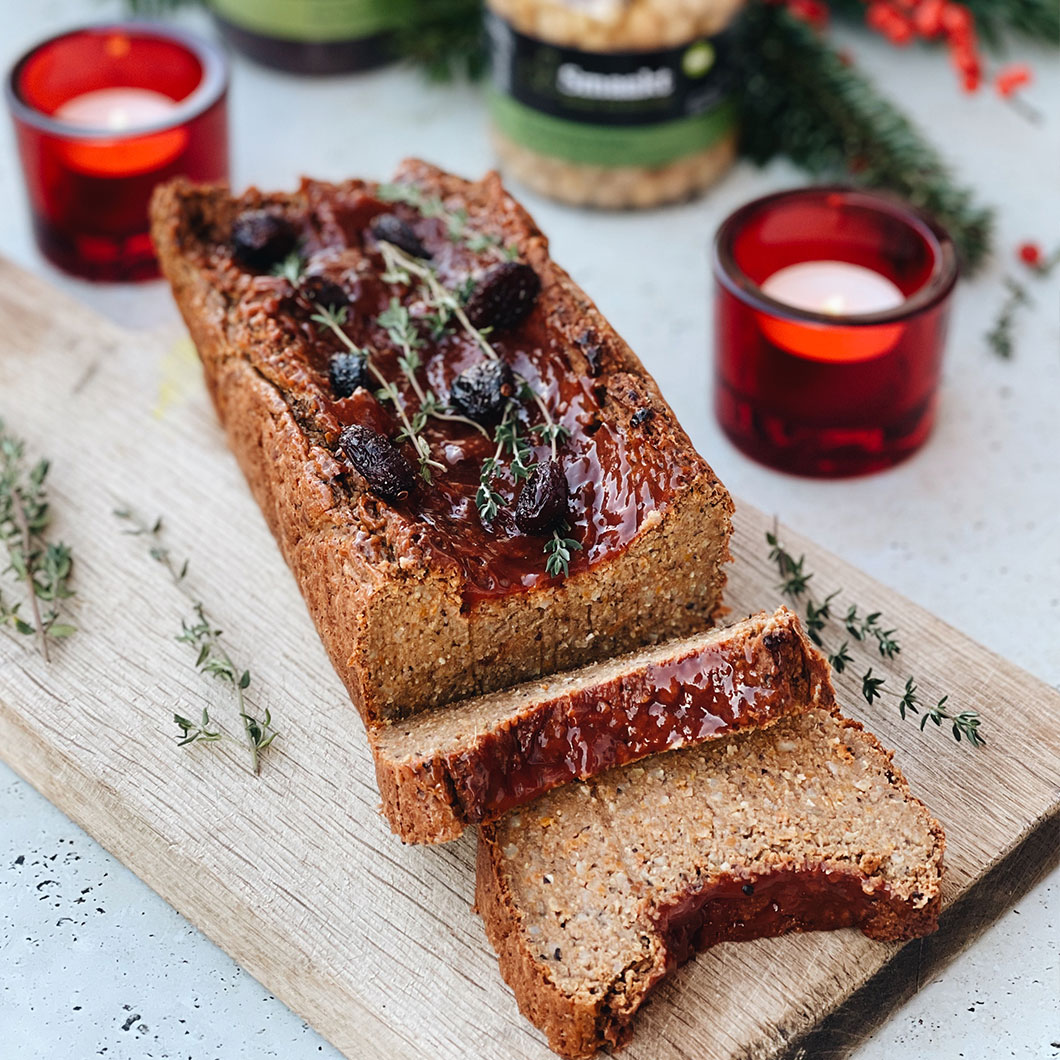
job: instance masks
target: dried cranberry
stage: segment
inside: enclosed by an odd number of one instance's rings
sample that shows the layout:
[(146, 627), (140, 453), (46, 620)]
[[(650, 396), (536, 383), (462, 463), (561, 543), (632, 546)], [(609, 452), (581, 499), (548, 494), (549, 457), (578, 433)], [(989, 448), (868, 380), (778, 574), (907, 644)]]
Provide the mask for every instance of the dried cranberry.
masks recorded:
[(392, 213), (384, 213), (374, 218), (370, 224), (370, 229), (373, 235), (378, 241), (390, 243), (411, 256), (423, 259), (430, 258), (429, 253), (413, 230), (411, 226)]
[(450, 390), (450, 403), (461, 413), (478, 423), (491, 423), (499, 420), (516, 389), (514, 376), (508, 364), (500, 360), (484, 360), (477, 363), (454, 378)]
[(514, 517), (516, 525), (523, 533), (537, 535), (547, 534), (568, 516), (568, 498), (567, 481), (559, 461), (553, 457), (537, 464), (523, 488), (517, 503)]
[(465, 311), (470, 322), (477, 328), (505, 329), (515, 327), (524, 320), (531, 311), (541, 289), (541, 281), (534, 269), (522, 262), (502, 262), (490, 268), (476, 284), (466, 304)]
[(370, 428), (354, 424), (345, 428), (340, 436), (339, 445), (347, 460), (363, 477), (372, 491), (386, 500), (394, 500), (410, 492), (414, 483), (415, 475), (412, 467), (396, 446), (385, 436)]
[(300, 288), (300, 295), (313, 306), (319, 305), (332, 310), (341, 308), (349, 305), (349, 297), (341, 286), (333, 281), (321, 275), (313, 275), (305, 276)]
[(329, 378), (335, 396), (340, 399), (348, 397), (359, 387), (368, 386), (369, 374), (367, 368), (366, 357), (350, 352), (339, 352), (332, 357), (329, 367)]
[(277, 264), (295, 249), (298, 235), (293, 224), (284, 216), (264, 210), (251, 210), (239, 215), (233, 223), (231, 233), (231, 245), (233, 258), (241, 265), (258, 270), (265, 270)]

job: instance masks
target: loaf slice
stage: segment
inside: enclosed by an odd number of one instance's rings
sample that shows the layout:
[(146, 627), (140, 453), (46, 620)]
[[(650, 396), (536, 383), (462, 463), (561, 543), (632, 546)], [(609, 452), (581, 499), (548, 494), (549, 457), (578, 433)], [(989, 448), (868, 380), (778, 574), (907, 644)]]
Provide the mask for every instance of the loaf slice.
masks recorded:
[(563, 1057), (580, 1058), (628, 1040), (634, 1015), (658, 980), (698, 950), (719, 943), (804, 931), (856, 926), (873, 939), (901, 940), (929, 933), (937, 926), (944, 835), (875, 738), (856, 723), (827, 710), (815, 708), (769, 727), (651, 758), (557, 790), (481, 829), (477, 869), (477, 907), (523, 1014), (546, 1033), (550, 1046)]
[[(405, 162), (390, 186), (352, 180), (337, 184), (307, 181), (291, 194), (197, 186), (178, 180), (157, 190), (152, 207), (152, 233), (160, 262), (203, 361), (207, 385), (236, 456), (296, 578), (329, 654), (368, 725), (707, 628), (718, 612), (730, 532), (731, 499), (680, 426), (640, 361), (549, 254), (547, 240), (494, 174), (471, 183), (424, 163)], [(497, 358), (516, 375), (505, 384), (527, 466), (551, 463), (546, 408), (558, 433), (560, 503), (517, 519), (518, 503), (528, 485), (507, 442), (491, 484), (500, 510), (484, 517), (477, 499), (499, 424), (484, 418), (479, 428), (456, 419), (455, 379), (488, 358), (452, 308), (435, 311), (424, 297), (425, 282), (387, 267), (384, 244), (426, 269), (478, 320)], [(419, 394), (431, 393), (449, 419), (428, 415), (419, 431), (433, 462), (430, 484), (416, 476), (417, 448), (402, 431), (401, 409), (413, 423), (424, 409)], [(408, 314), (418, 366), (407, 378), (393, 310)], [(391, 388), (390, 397), (355, 357), (336, 375), (337, 359), (351, 343), (365, 352)], [(342, 314), (338, 330), (320, 320), (320, 307)], [(379, 467), (397, 462), (399, 474), (379, 477)], [(381, 448), (387, 460), (357, 464)], [(548, 552), (567, 539), (566, 558)]]
[(490, 821), (555, 787), (670, 748), (686, 746), (742, 729), (765, 726), (790, 713), (835, 704), (826, 661), (802, 633), (797, 616), (783, 607), (773, 615), (761, 613), (723, 630), (711, 631), (566, 673), (427, 712), (373, 729), (372, 740), (382, 805), (395, 833), (408, 842), (442, 842), (457, 837), (467, 824)]

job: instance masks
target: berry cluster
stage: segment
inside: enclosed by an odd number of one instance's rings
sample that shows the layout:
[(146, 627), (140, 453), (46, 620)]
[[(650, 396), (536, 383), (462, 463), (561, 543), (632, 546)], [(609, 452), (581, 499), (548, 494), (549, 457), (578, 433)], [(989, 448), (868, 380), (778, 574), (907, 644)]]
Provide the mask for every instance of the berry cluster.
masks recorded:
[[(952, 62), (966, 91), (973, 92), (979, 88), (984, 78), (983, 62), (978, 40), (974, 16), (966, 5), (949, 0), (866, 0), (866, 25), (897, 46), (905, 46), (916, 40), (941, 41), (946, 44)], [(994, 74), (993, 83), (1001, 98), (1009, 99), (1031, 82), (1031, 70), (1024, 64), (1010, 64)], [(789, 11), (815, 26), (822, 27), (828, 23), (829, 6), (822, 0), (784, 0)]]

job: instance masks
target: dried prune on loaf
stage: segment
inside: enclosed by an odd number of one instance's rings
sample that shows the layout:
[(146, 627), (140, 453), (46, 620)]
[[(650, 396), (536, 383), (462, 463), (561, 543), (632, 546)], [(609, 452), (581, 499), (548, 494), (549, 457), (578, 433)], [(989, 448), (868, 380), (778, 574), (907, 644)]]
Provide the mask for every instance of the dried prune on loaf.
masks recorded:
[(455, 409), (476, 422), (483, 424), (493, 423), (500, 419), (516, 390), (515, 377), (510, 367), (505, 361), (485, 359), (475, 364), (454, 378), (450, 388), (450, 402)]
[(518, 499), (514, 517), (517, 527), (524, 533), (532, 535), (544, 535), (566, 520), (569, 513), (568, 489), (566, 477), (558, 459), (550, 458), (538, 463), (525, 484)]
[(371, 221), (369, 227), (375, 239), (392, 244), (413, 257), (425, 259), (431, 256), (413, 230), (410, 225), (392, 213), (385, 213), (377, 216)]
[(329, 367), (329, 378), (334, 395), (340, 399), (348, 397), (359, 387), (367, 387), (369, 383), (369, 376), (366, 357), (352, 352), (340, 352), (333, 355)]
[(541, 290), (541, 281), (534, 269), (526, 263), (510, 261), (494, 265), (478, 280), (469, 297), (465, 307), (465, 312), (470, 322), (477, 328), (509, 329), (518, 325), (529, 315)]
[(370, 428), (355, 424), (345, 427), (340, 436), (339, 445), (342, 453), (348, 461), (363, 477), (372, 491), (385, 500), (395, 500), (409, 493), (415, 481), (415, 474), (412, 467), (397, 447), (385, 436)]
[(344, 289), (337, 283), (321, 275), (314, 274), (304, 277), (299, 292), (304, 299), (313, 307), (320, 306), (330, 310), (340, 309), (349, 305), (349, 297)]
[(265, 210), (250, 210), (239, 215), (233, 222), (230, 241), (233, 258), (241, 265), (256, 270), (267, 270), (280, 262), (295, 249), (298, 237), (295, 227), (285, 216)]

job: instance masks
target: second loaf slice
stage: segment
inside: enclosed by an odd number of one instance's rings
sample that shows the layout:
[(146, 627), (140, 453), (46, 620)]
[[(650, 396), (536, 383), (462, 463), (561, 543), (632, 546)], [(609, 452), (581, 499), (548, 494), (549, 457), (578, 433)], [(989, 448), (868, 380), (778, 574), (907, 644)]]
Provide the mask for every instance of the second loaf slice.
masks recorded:
[(390, 723), (370, 731), (383, 806), (394, 831), (407, 842), (438, 842), (456, 838), (467, 824), (490, 821), (556, 787), (668, 749), (689, 746), (739, 730), (766, 726), (789, 714), (835, 703), (825, 658), (807, 641), (793, 612), (781, 607), (775, 614), (760, 613), (725, 629), (707, 632)]

